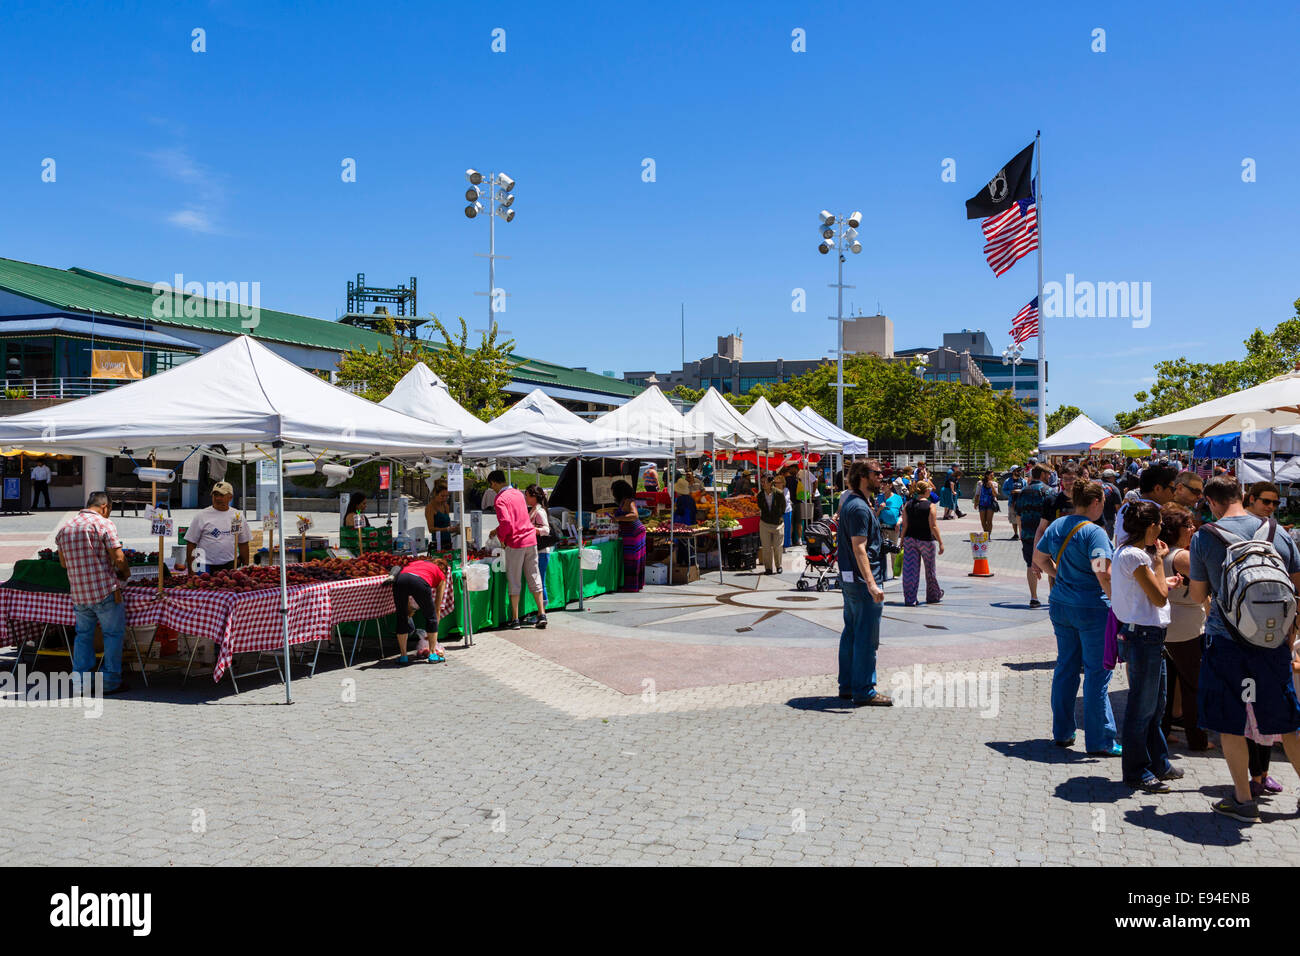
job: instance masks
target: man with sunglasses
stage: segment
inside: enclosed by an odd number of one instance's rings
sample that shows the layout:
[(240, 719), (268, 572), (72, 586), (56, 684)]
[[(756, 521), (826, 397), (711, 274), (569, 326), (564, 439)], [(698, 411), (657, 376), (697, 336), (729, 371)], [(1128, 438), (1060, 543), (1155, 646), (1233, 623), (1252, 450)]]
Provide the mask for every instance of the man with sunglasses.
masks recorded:
[(876, 691), (876, 664), (884, 597), (880, 582), (884, 581), (883, 553), (880, 523), (871, 504), (880, 488), (883, 472), (877, 460), (853, 462), (848, 475), (848, 492), (842, 496), (838, 527), (838, 564), (840, 573), (844, 623), (839, 650), (839, 698), (852, 701), (854, 706), (892, 706), (892, 699)]

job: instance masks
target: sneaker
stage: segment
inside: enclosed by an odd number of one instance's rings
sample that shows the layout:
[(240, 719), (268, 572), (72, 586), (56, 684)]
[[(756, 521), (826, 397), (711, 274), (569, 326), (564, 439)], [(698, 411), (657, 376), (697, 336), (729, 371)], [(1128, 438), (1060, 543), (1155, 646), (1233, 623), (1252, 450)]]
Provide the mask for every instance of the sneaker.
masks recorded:
[(1258, 822), (1260, 818), (1258, 807), (1254, 801), (1243, 803), (1237, 802), (1233, 796), (1229, 796), (1213, 804), (1211, 810), (1247, 824)]
[(1065, 740), (1054, 740), (1053, 742), (1056, 747), (1067, 748), (1072, 747), (1075, 743), (1078, 735), (1073, 735)]
[(519, 630), (521, 626), (520, 621), (516, 618), (505, 621), (504, 628), (510, 630)]
[(1159, 778), (1152, 774), (1149, 774), (1137, 782), (1127, 782), (1129, 786), (1147, 793), (1160, 794), (1172, 792), (1170, 786)]
[(541, 615), (536, 618), (535, 625), (536, 629), (546, 629), (548, 622), (546, 615)]
[(1118, 757), (1122, 755), (1122, 745), (1116, 742), (1112, 744), (1111, 748), (1107, 750), (1095, 751), (1087, 751), (1088, 755), (1092, 756), (1107, 757)]
[(1171, 766), (1169, 770), (1164, 773), (1156, 775), (1160, 781), (1180, 780), (1184, 778), (1185, 774), (1183, 770), (1179, 768)]
[(1036, 609), (1041, 607), (1041, 602), (1037, 599), (1031, 599), (1028, 606), (1032, 609)]
[(1269, 794), (1273, 794), (1282, 793), (1284, 789), (1281, 784), (1269, 775), (1265, 775), (1262, 784), (1263, 791)]

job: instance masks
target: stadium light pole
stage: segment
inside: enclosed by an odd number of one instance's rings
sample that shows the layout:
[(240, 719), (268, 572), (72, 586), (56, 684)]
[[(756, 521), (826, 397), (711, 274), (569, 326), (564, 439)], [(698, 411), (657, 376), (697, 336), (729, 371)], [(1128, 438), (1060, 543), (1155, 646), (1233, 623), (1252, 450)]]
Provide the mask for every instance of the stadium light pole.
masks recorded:
[(1003, 364), (1011, 366), (1011, 395), (1013, 402), (1017, 401), (1016, 392), (1016, 367), (1023, 363), (1023, 344), (1013, 342), (1004, 349), (1002, 355)]
[(837, 289), (837, 315), (829, 318), (837, 323), (837, 373), (836, 390), (837, 398), (836, 423), (839, 428), (844, 428), (844, 389), (846, 385), (843, 379), (844, 336), (843, 327), (843, 289), (856, 287), (843, 284), (843, 266), (846, 259), (846, 250), (858, 255), (862, 249), (857, 230), (861, 224), (862, 214), (858, 210), (849, 216), (836, 217), (826, 210), (819, 212), (819, 231), (821, 240), (817, 248), (822, 255), (835, 250), (837, 255), (837, 282), (829, 286)]
[(508, 259), (510, 256), (498, 256), (495, 252), (495, 219), (500, 218), (509, 223), (516, 216), (513, 209), (515, 180), (503, 173), (490, 173), (485, 175), (473, 169), (467, 169), (465, 175), (470, 185), (464, 194), (467, 202), (464, 212), (467, 218), (474, 219), (481, 213), (486, 212), (489, 220), (489, 254), (474, 254), (489, 259), (489, 288), (487, 293), (475, 292), (475, 295), (488, 295), (489, 330), (496, 325), (495, 315), (498, 310), (496, 305), (495, 262), (497, 258)]

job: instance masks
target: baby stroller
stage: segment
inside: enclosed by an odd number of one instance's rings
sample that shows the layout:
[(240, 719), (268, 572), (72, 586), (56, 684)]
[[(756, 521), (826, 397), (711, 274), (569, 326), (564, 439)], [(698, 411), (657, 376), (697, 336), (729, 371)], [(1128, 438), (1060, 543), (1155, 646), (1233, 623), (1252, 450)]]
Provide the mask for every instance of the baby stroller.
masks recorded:
[(796, 589), (825, 591), (835, 587), (837, 570), (837, 523), (833, 517), (806, 523), (803, 532), (803, 541), (806, 551), (803, 570), (796, 582)]

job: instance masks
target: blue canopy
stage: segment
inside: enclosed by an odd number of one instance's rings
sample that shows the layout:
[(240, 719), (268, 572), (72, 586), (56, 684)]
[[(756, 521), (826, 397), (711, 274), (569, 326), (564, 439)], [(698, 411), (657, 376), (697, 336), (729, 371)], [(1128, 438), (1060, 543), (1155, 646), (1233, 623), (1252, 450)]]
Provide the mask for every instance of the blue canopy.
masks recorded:
[(1240, 432), (1204, 438), (1198, 438), (1195, 442), (1193, 454), (1196, 459), (1235, 459), (1240, 457)]

